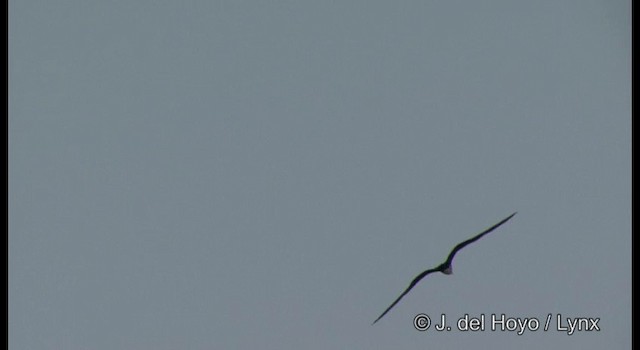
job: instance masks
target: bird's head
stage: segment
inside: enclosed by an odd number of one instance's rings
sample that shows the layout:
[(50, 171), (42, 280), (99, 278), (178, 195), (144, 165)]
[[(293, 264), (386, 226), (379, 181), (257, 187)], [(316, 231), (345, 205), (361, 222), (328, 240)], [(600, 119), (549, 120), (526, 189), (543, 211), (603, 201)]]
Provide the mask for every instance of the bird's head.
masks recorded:
[(449, 275), (453, 273), (451, 264), (447, 264), (446, 262), (438, 266), (437, 269), (438, 270), (444, 274)]

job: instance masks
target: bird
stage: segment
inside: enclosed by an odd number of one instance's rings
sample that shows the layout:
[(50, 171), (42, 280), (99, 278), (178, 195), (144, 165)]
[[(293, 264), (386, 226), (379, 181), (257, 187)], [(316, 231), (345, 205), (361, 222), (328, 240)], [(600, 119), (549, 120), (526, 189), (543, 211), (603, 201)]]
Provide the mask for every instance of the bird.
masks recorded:
[(456, 245), (451, 251), (445, 261), (436, 267), (424, 271), (415, 277), (401, 295), (372, 323), (372, 325), (379, 321), (384, 316), (418, 283), (426, 276), (434, 272), (440, 272), (446, 275), (450, 275), (453, 273), (452, 264), (455, 255), (464, 247), (478, 240), (506, 222), (518, 213), (514, 211), (514, 213), (492, 226), (471, 238), (464, 241)]

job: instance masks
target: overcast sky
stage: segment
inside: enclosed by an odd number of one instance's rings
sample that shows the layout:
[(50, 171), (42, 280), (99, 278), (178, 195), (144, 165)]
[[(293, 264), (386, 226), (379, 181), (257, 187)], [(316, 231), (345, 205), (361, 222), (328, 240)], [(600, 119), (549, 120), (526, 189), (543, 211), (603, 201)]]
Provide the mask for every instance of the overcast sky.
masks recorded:
[[(630, 1), (496, 1), (143, 1), (13, 0), (9, 6), (9, 349), (462, 349), (468, 347), (502, 349), (623, 349), (631, 347), (631, 44)], [(455, 256), (453, 276), (429, 275), (373, 327), (370, 323), (402, 292), (415, 275), (442, 262), (455, 245), (516, 211), (516, 217)], [(490, 329), (490, 315), (539, 320), (541, 329), (517, 333)], [(569, 333), (557, 329), (556, 317), (598, 319), (598, 328)], [(452, 331), (416, 331), (412, 319), (422, 312), (437, 322), (444, 313)], [(486, 317), (485, 331), (461, 332), (455, 322), (466, 314)], [(543, 330), (547, 315), (553, 315), (548, 331)]]

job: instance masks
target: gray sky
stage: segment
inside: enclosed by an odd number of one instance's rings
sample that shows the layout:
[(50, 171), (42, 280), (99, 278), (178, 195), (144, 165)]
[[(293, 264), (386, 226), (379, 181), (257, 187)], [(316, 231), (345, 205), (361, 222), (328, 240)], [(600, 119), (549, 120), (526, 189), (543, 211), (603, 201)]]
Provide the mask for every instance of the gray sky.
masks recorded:
[[(631, 348), (630, 1), (134, 1), (9, 1), (9, 345), (11, 349), (340, 349), (512, 348), (617, 349)], [(548, 331), (484, 332), (417, 332), (411, 323), (419, 312), (437, 319), (444, 313), (451, 327), (459, 317), (500, 314), (516, 318), (554, 318)], [(428, 276), (375, 326), (370, 323), (398, 296), (416, 274), (443, 261), (452, 246), (516, 211), (518, 216), (456, 256), (453, 276)], [(555, 330), (555, 316), (599, 318), (600, 331), (569, 334)]]

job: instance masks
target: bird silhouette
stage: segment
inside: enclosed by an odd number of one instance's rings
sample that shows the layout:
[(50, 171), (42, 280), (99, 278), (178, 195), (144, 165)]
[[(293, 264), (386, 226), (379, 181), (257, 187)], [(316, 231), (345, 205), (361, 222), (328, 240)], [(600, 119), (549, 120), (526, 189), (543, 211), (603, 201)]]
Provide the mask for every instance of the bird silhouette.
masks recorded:
[(452, 249), (447, 258), (446, 261), (435, 267), (422, 272), (414, 278), (406, 289), (372, 324), (373, 325), (390, 311), (408, 292), (426, 276), (434, 272), (440, 272), (444, 274), (449, 275), (453, 273), (452, 268), (452, 262), (457, 252), (466, 246), (478, 240), (506, 222), (514, 216), (517, 212), (514, 213), (487, 229), (473, 237), (458, 244)]

